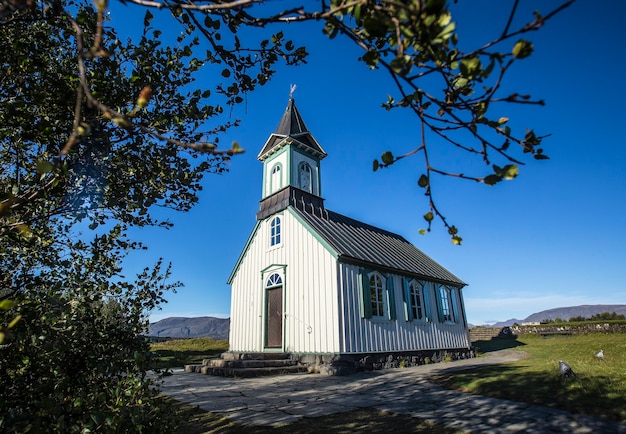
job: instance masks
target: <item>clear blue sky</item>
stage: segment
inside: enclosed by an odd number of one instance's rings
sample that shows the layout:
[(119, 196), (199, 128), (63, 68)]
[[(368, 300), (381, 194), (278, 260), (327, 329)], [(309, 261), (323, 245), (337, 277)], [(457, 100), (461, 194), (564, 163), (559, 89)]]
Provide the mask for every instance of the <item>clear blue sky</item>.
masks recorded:
[[(395, 88), (384, 74), (369, 71), (355, 59), (361, 54), (346, 42), (327, 40), (315, 26), (285, 28), (296, 42), (307, 45), (311, 54), (307, 66), (280, 69), (271, 83), (251, 94), (231, 115), (244, 121), (220, 140), (225, 144), (237, 140), (248, 152), (233, 159), (229, 174), (206, 176), (199, 203), (190, 213), (169, 215), (175, 226), (172, 230), (145, 229), (135, 232), (151, 249), (129, 258), (129, 268), (163, 257), (173, 263), (173, 278), (187, 285), (168, 297), (169, 303), (150, 317), (153, 321), (172, 316), (230, 316), (230, 287), (225, 283), (254, 225), (261, 193), (262, 165), (255, 156), (279, 121), (287, 104), (290, 83), (298, 84), (294, 100), (308, 127), (329, 155), (322, 163), (322, 190), (327, 208), (402, 235), (467, 283), (464, 293), (468, 319), (473, 325), (524, 317), (549, 308), (587, 304), (625, 304), (626, 234), (626, 131), (623, 127), (626, 101), (624, 43), (626, 39), (626, 2), (579, 0), (539, 31), (525, 37), (535, 44), (535, 54), (519, 64), (509, 78), (512, 89), (546, 100), (546, 107), (501, 108), (516, 128), (532, 128), (539, 134), (553, 134), (543, 143), (550, 160), (539, 162), (529, 160), (517, 179), (491, 187), (459, 180), (437, 179), (434, 188), (438, 202), (451, 222), (458, 226), (465, 243), (455, 247), (439, 222), (427, 236), (418, 235), (428, 205), (416, 183), (422, 168), (420, 158), (407, 159), (390, 169), (375, 173), (371, 169), (372, 160), (388, 149), (398, 155), (417, 146), (419, 127), (410, 113), (386, 112), (379, 106)], [(500, 32), (512, 1), (467, 1), (451, 7), (464, 44), (484, 43)], [(142, 16), (127, 13), (137, 8), (113, 5), (111, 20), (141, 20)], [(560, 2), (523, 1), (521, 7), (530, 21), (532, 10)], [(445, 153), (438, 154), (441, 161), (457, 167), (463, 161), (444, 161)], [(220, 78), (206, 75), (207, 84)]]

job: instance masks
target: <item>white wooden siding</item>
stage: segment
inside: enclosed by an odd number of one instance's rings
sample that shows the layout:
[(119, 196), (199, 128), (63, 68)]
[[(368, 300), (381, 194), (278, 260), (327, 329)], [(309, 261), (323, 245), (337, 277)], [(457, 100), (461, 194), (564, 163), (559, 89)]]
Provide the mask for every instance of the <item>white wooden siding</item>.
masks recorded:
[[(342, 284), (340, 318), (339, 322), (342, 324), (341, 353), (361, 353), (465, 348), (469, 347), (469, 337), (464, 318), (457, 323), (440, 323), (437, 316), (437, 309), (434, 293), (429, 297), (431, 320), (427, 322), (411, 321), (406, 321), (402, 298), (402, 278), (398, 275), (393, 275), (393, 280), (397, 318), (393, 320), (373, 318), (367, 319), (361, 317), (359, 306), (361, 294), (358, 283), (359, 275), (359, 266), (341, 263), (337, 266)], [(459, 296), (460, 292), (454, 291), (455, 296)], [(461, 299), (458, 304), (462, 305)]]
[(339, 352), (340, 348), (339, 342), (337, 277), (334, 256), (286, 209), (281, 215), (281, 246), (274, 248), (269, 247), (269, 223), (274, 215), (263, 222), (252, 239), (235, 275), (232, 280), (230, 351), (260, 352), (264, 350), (265, 304), (265, 283), (261, 277), (261, 271), (272, 265), (286, 264), (283, 289), (284, 299), (283, 333), (284, 351), (303, 353), (330, 353)]
[(230, 351), (255, 352), (262, 351), (263, 343), (263, 329), (264, 301), (263, 284), (261, 280), (260, 268), (257, 264), (261, 263), (263, 253), (260, 246), (264, 238), (261, 234), (267, 229), (261, 225), (253, 236), (232, 280), (231, 309), (231, 319), (229, 341)]
[[(265, 326), (265, 279), (274, 270), (284, 271), (283, 280), (284, 313), (283, 318), (283, 351), (298, 353), (356, 353), (469, 348), (469, 338), (463, 311), (459, 323), (440, 323), (437, 314), (437, 306), (434, 292), (428, 299), (431, 317), (429, 322), (406, 321), (403, 304), (402, 277), (393, 275), (393, 280), (397, 318), (393, 320), (383, 319), (363, 319), (360, 314), (359, 267), (337, 262), (329, 250), (320, 243), (289, 210), (281, 212), (281, 245), (272, 249), (269, 245), (270, 234), (269, 223), (274, 215), (262, 222), (250, 241), (232, 281), (230, 351), (262, 352), (264, 348)], [(464, 309), (460, 290), (452, 293), (459, 298), (456, 304)]]

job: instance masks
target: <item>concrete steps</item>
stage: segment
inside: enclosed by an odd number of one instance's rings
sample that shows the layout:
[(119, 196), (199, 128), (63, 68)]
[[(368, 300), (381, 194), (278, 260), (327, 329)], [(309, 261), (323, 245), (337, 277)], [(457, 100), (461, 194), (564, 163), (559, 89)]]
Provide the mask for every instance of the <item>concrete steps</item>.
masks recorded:
[(292, 359), (289, 353), (236, 353), (229, 352), (222, 353), (219, 359), (204, 359), (201, 365), (185, 365), (185, 372), (191, 372), (210, 375), (224, 376), (242, 378), (300, 373), (308, 372), (307, 367), (299, 364), (297, 360)]

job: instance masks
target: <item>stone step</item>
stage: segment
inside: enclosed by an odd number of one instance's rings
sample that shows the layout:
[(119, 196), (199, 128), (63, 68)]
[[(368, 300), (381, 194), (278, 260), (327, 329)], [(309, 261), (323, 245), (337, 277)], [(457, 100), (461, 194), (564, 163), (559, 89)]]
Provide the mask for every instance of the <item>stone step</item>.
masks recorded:
[(213, 359), (204, 359), (202, 365), (214, 368), (250, 368), (273, 367), (279, 367), (296, 365), (298, 363), (290, 359), (270, 360), (235, 360)]
[(227, 352), (221, 354), (219, 359), (204, 359), (201, 365), (184, 365), (185, 372), (244, 378), (273, 375), (310, 372), (307, 366), (299, 364), (297, 360), (292, 360), (290, 353), (237, 353)]
[(291, 374), (304, 373), (309, 372), (305, 366), (291, 365), (292, 366), (272, 367), (246, 368), (214, 368), (207, 366), (201, 366), (199, 372), (203, 374), (241, 378), (250, 378), (254, 377)]
[(220, 358), (224, 360), (234, 361), (235, 360), (281, 360), (290, 359), (290, 354), (281, 352), (275, 353), (251, 353), (229, 352), (225, 352), (220, 355)]

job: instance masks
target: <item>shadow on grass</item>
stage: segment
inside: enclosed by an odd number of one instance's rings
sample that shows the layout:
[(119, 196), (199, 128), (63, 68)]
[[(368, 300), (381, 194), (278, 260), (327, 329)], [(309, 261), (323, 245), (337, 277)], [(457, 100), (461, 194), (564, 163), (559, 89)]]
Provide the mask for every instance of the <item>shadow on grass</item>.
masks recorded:
[(626, 399), (624, 395), (611, 394), (611, 378), (603, 376), (568, 378), (563, 379), (559, 376), (556, 367), (554, 373), (536, 372), (521, 372), (525, 367), (521, 365), (492, 365), (473, 369), (469, 371), (461, 371), (435, 376), (430, 380), (448, 388), (466, 391), (476, 394), (515, 401), (540, 405), (616, 421), (626, 422)]
[(521, 342), (514, 338), (494, 338), (489, 340), (479, 340), (472, 343), (472, 346), (476, 348), (480, 353), (485, 353), (507, 349), (510, 349), (526, 345), (525, 343)]

